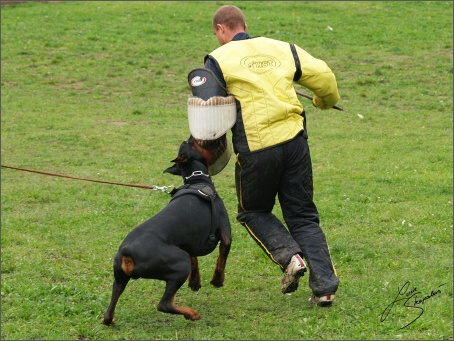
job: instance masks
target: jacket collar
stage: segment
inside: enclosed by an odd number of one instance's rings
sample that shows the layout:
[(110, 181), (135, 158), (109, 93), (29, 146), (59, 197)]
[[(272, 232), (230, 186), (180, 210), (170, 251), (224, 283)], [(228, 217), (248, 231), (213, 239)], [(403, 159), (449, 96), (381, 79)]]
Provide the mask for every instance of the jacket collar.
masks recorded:
[(232, 41), (238, 40), (242, 40), (249, 39), (251, 38), (248, 33), (244, 32), (240, 32), (236, 34), (232, 39)]

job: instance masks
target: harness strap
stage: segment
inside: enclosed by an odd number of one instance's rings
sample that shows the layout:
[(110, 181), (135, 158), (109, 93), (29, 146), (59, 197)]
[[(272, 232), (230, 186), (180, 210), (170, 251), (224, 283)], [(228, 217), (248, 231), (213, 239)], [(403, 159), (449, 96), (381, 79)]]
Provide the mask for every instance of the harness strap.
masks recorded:
[(294, 44), (290, 44), (290, 46), (293, 56), (295, 63), (296, 70), (294, 76), (293, 80), (296, 82), (297, 81), (301, 78), (302, 74), (301, 66), (299, 58)]
[[(302, 75), (301, 65), (296, 49), (294, 44), (290, 44), (290, 46), (293, 56), (295, 64), (296, 70), (294, 76), (293, 81), (297, 82), (301, 77)], [(306, 117), (304, 109), (302, 113), (301, 114), (301, 115), (303, 118), (303, 126), (304, 130), (306, 133), (307, 135), (306, 121)]]
[(215, 201), (217, 194), (214, 188), (211, 186), (203, 184), (202, 185), (198, 184), (193, 184), (191, 185), (184, 185), (178, 188), (179, 189), (174, 189), (171, 193), (172, 197), (171, 201), (181, 196), (189, 194), (197, 195), (205, 200), (210, 201), (211, 205), (211, 220), (210, 239), (215, 239), (214, 233), (218, 224), (217, 213)]

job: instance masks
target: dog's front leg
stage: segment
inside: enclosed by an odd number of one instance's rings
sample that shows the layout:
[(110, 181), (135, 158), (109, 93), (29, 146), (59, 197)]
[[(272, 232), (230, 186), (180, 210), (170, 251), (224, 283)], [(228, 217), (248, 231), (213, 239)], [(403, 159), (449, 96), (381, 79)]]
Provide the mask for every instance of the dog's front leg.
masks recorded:
[(198, 265), (198, 261), (197, 257), (193, 256), (195, 257), (191, 257), (191, 268), (190, 273), (188, 279), (188, 286), (194, 291), (198, 291), (201, 287), (201, 281), (199, 269)]
[(216, 267), (210, 282), (213, 286), (218, 287), (222, 287), (224, 282), (225, 274), (225, 270), (227, 258), (230, 250), (231, 244), (231, 238), (223, 235), (220, 242), (219, 251), (219, 255), (217, 260)]

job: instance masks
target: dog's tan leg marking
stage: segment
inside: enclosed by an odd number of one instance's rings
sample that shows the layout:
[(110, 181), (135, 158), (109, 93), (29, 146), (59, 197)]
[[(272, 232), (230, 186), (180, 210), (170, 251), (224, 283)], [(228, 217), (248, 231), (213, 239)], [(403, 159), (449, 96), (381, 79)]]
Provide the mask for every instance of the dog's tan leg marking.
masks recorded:
[(217, 260), (216, 267), (211, 280), (210, 282), (213, 286), (218, 287), (222, 287), (224, 282), (225, 274), (225, 270), (227, 258), (230, 250), (231, 243), (227, 240), (221, 239), (221, 242), (219, 246), (219, 255)]
[(191, 320), (199, 320), (201, 317), (196, 310), (192, 309), (188, 307), (177, 306), (173, 303), (175, 295), (172, 297), (171, 304), (171, 305), (177, 313), (183, 314), (186, 319)]
[(128, 256), (122, 256), (122, 261), (121, 268), (123, 271), (127, 276), (131, 276), (133, 272), (134, 268), (134, 263), (132, 257)]
[(115, 324), (116, 322), (116, 318), (113, 318), (111, 322), (109, 324), (105, 323), (105, 318), (103, 318), (101, 322), (103, 324), (112, 325), (110, 324)]
[(191, 289), (193, 291), (198, 291), (201, 287), (201, 281), (199, 269), (198, 265), (198, 261), (197, 257), (191, 257), (191, 268), (190, 273), (188, 277), (188, 285)]
[(191, 320), (196, 320), (200, 319), (200, 316), (197, 311), (188, 307), (183, 307), (174, 305), (174, 302), (175, 294), (169, 298), (166, 298), (166, 295), (163, 297), (158, 305), (157, 309), (162, 312), (166, 313), (177, 314), (182, 314), (186, 319)]

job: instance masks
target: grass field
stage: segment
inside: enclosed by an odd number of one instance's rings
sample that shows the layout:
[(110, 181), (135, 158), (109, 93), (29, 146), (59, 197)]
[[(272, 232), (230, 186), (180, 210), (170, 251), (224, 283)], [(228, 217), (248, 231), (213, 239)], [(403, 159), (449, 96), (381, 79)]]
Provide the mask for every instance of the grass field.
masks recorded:
[[(300, 99), (306, 109), (315, 181), (315, 198), (341, 284), (332, 308), (309, 307), (307, 276), (302, 278), (298, 291), (290, 295), (280, 294), (281, 273), (236, 221), (236, 200), (233, 174), (234, 160), (213, 180), (229, 211), (233, 232), (233, 244), (227, 265), (225, 287), (216, 290), (209, 283), (218, 252), (199, 259), (202, 276), (202, 289), (194, 294), (186, 285), (177, 294), (175, 302), (196, 309), (203, 319), (187, 322), (182, 316), (159, 313), (156, 308), (164, 289), (164, 282), (145, 280), (132, 281), (120, 299), (116, 311), (117, 323), (109, 328), (100, 322), (110, 300), (113, 256), (127, 232), (166, 206), (170, 196), (158, 191), (73, 180), (1, 168), (1, 340), (38, 339), (392, 339), (453, 339), (452, 264), (452, 143), (453, 133), (452, 78), (453, 2), (233, 2), (245, 12), (250, 33), (293, 42), (327, 62), (337, 76), (343, 111), (314, 109), (308, 100)], [(179, 144), (189, 136), (186, 102), (191, 93), (186, 78), (190, 69), (202, 66), (203, 57), (218, 46), (210, 25), (213, 13), (225, 2), (86, 2), (24, 3), (1, 7), (1, 164), (106, 181), (165, 186), (180, 186), (182, 179), (162, 172), (176, 155)]]

